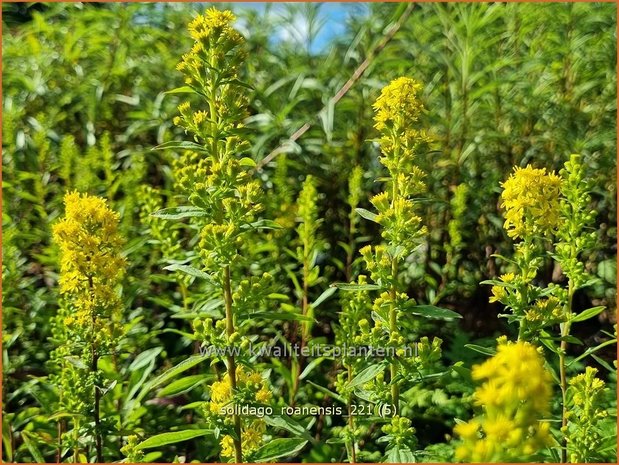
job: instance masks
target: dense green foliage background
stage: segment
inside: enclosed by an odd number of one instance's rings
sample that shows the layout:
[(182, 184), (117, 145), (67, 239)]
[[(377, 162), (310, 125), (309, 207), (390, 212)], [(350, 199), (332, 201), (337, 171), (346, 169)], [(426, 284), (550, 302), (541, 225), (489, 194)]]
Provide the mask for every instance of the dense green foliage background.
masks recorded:
[[(498, 276), (504, 267), (491, 254), (509, 254), (513, 244), (504, 232), (499, 207), (500, 184), (516, 165), (559, 169), (571, 153), (582, 153), (595, 187), (594, 202), (600, 239), (587, 258), (588, 270), (599, 278), (599, 283), (576, 296), (576, 309), (605, 304), (607, 311), (574, 330), (585, 346), (570, 345), (572, 357), (608, 338), (616, 315), (616, 4), (415, 4), (411, 16), (336, 107), (329, 102), (407, 6), (399, 4), (375, 4), (359, 8), (347, 22), (347, 32), (320, 52), (311, 52), (311, 33), (307, 43), (273, 40), (278, 29), (298, 15), (309, 17), (314, 32), (321, 27), (318, 4), (267, 6), (264, 11), (238, 9), (249, 52), (243, 78), (254, 87), (251, 104), (252, 156), (258, 162), (283, 143), (285, 149), (259, 172), (268, 194), (267, 218), (286, 218), (295, 225), (294, 203), (302, 180), (310, 173), (318, 182), (322, 245), (318, 260), (321, 278), (311, 290), (317, 298), (332, 282), (347, 281), (362, 269), (359, 263), (345, 264), (360, 246), (379, 237), (371, 223), (360, 223), (359, 240), (348, 240), (348, 175), (356, 165), (365, 170), (363, 207), (380, 188), (373, 180), (381, 176), (371, 106), (382, 86), (401, 74), (425, 83), (426, 123), (434, 137), (434, 150), (419, 163), (429, 174), (424, 220), (431, 234), (407, 273), (410, 295), (421, 301), (452, 308), (464, 316), (462, 322), (421, 328), (423, 333), (444, 337), (446, 363), (463, 360), (468, 367), (482, 356), (462, 347), (468, 342), (480, 343), (510, 331), (498, 317), (500, 307), (488, 303), (489, 289), (478, 282)], [(153, 195), (141, 186), (162, 188), (161, 205), (173, 204), (171, 165), (178, 152), (151, 150), (157, 145), (183, 136), (171, 123), (181, 96), (163, 93), (184, 84), (174, 66), (192, 43), (183, 31), (199, 5), (167, 4), (3, 4), (3, 126), (2, 130), (3, 224), (3, 460), (11, 461), (54, 460), (54, 424), (47, 419), (55, 396), (46, 378), (51, 320), (57, 311), (57, 251), (51, 243), (50, 225), (62, 215), (62, 194), (71, 188), (106, 197), (122, 217), (129, 271), (123, 288), (127, 335), (117, 378), (104, 407), (115, 415), (118, 447), (106, 455), (118, 461), (125, 435), (136, 431), (147, 436), (198, 421), (179, 406), (200, 399), (201, 388), (157, 396), (155, 390), (143, 392), (148, 380), (198, 350), (182, 334), (197, 313), (211, 311), (209, 296), (196, 282), (180, 287), (176, 274), (165, 271), (161, 244), (151, 236), (142, 211)], [(430, 446), (425, 460), (448, 460), (450, 447), (434, 447), (452, 432), (454, 417), (468, 417), (470, 387), (430, 383), (419, 388), (416, 420), (421, 447)], [(287, 293), (295, 303), (295, 286), (289, 275), (299, 266), (285, 248), (295, 248), (293, 228), (270, 237), (271, 263), (261, 264), (287, 285)], [(320, 422), (311, 431), (321, 442), (297, 458), (310, 461), (342, 460), (340, 446), (326, 443), (328, 427)], [(150, 460), (169, 461), (177, 455), (213, 460), (213, 447), (201, 439), (155, 453)], [(339, 307), (335, 297), (317, 307), (314, 337), (332, 341)], [(586, 362), (602, 368), (603, 378), (616, 355), (613, 345), (571, 366), (576, 370)], [(308, 379), (319, 385), (330, 386), (329, 368), (312, 371)], [(308, 121), (313, 127), (295, 143), (285, 143), (292, 133)], [(180, 224), (179, 241), (191, 244), (196, 232)], [(309, 402), (325, 395), (307, 383), (302, 389)], [(453, 201), (459, 185), (466, 185), (468, 194)], [(546, 271), (547, 282), (559, 277), (551, 265)]]

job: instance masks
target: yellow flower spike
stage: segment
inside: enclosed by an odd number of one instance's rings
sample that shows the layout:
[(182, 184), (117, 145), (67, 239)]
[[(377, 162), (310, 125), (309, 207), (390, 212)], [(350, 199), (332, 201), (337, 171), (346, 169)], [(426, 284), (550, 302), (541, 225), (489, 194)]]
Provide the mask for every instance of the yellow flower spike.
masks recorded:
[[(120, 216), (110, 209), (104, 199), (72, 191), (64, 196), (65, 216), (52, 226), (53, 240), (59, 249), (59, 260), (60, 270), (58, 282), (62, 299), (54, 327), (54, 339), (60, 342), (56, 351), (60, 356), (51, 356), (57, 368), (56, 383), (61, 393), (60, 402), (64, 410), (92, 418), (93, 410), (84, 400), (86, 395), (92, 395), (95, 391), (94, 383), (97, 378), (106, 383), (106, 375), (99, 370), (98, 361), (101, 355), (115, 352), (121, 332), (120, 315), (122, 304), (116, 290), (126, 269), (126, 262), (122, 254), (123, 240), (118, 230)], [(82, 365), (67, 364), (66, 355), (73, 355)]]
[[(118, 282), (124, 271), (125, 261), (120, 254), (123, 241), (118, 232), (119, 215), (107, 207), (105, 200), (100, 198), (74, 192), (65, 195), (65, 217), (53, 226), (53, 239), (59, 245), (61, 254), (61, 274), (59, 282), (62, 293), (71, 294), (82, 292), (87, 288), (93, 288), (93, 280), (99, 280), (103, 286), (98, 287), (100, 293), (105, 294), (106, 289), (112, 289)], [(89, 295), (80, 296), (88, 299)]]
[(234, 22), (236, 19), (235, 15), (229, 10), (222, 11), (215, 8), (210, 8), (205, 13), (203, 22), (205, 27), (214, 28), (219, 28), (227, 26)]
[(554, 232), (560, 222), (560, 198), (561, 178), (553, 172), (547, 173), (545, 168), (536, 169), (527, 164), (526, 168), (516, 167), (513, 174), (502, 185), (503, 189), (501, 206), (505, 209), (505, 220), (504, 227), (510, 237), (524, 239), (539, 235), (547, 236)]
[(401, 126), (418, 120), (420, 114), (424, 108), (417, 96), (421, 90), (421, 85), (416, 80), (406, 77), (401, 77), (392, 81), (390, 84), (383, 88), (379, 97), (376, 101), (373, 106), (376, 112), (375, 119), (375, 126), (379, 131), (389, 126)]

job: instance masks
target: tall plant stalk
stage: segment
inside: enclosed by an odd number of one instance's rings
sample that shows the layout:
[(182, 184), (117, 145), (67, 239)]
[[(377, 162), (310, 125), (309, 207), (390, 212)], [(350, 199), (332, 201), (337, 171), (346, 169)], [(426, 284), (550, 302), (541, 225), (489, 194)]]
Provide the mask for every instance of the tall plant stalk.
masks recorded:
[[(228, 264), (224, 268), (224, 295), (226, 319), (226, 331), (229, 338), (235, 333), (234, 317), (232, 302), (230, 268)], [(241, 436), (241, 420), (238, 414), (234, 413), (233, 418), (235, 436), (233, 436), (235, 452), (235, 459), (237, 463), (241, 463), (243, 459)], [(236, 363), (234, 355), (231, 351), (227, 356), (228, 370), (232, 390), (236, 392), (237, 386)]]
[[(220, 440), (222, 457), (233, 459), (239, 463), (251, 457), (251, 452), (261, 446), (262, 436), (256, 429), (264, 429), (264, 421), (244, 419), (234, 410), (230, 426), (220, 408), (229, 404), (238, 406), (238, 399), (248, 395), (248, 389), (259, 403), (265, 403), (270, 397), (270, 392), (260, 387), (263, 383), (259, 373), (248, 373), (243, 367), (244, 354), (237, 350), (251, 343), (244, 334), (239, 314), (255, 312), (263, 297), (269, 295), (272, 278), (267, 272), (260, 278), (247, 276), (250, 235), (267, 222), (255, 217), (262, 209), (260, 183), (250, 177), (249, 170), (256, 165), (251, 158), (242, 156), (249, 148), (243, 121), (247, 115), (247, 85), (238, 79), (240, 68), (245, 60), (244, 38), (231, 26), (236, 17), (229, 11), (221, 11), (211, 8), (190, 23), (188, 29), (195, 42), (190, 52), (185, 54), (177, 67), (185, 76), (186, 87), (181, 90), (193, 95), (203, 108), (194, 110), (190, 101), (182, 103), (174, 123), (194, 135), (195, 142), (185, 143), (192, 148), (178, 159), (175, 166), (176, 184), (192, 205), (189, 209), (197, 212), (198, 224), (201, 228), (199, 247), (202, 268), (188, 273), (206, 277), (224, 297), (225, 318), (213, 324), (213, 320), (197, 318), (194, 322), (195, 336), (205, 344), (219, 346), (225, 353), (217, 357), (226, 364), (227, 372), (222, 379), (211, 386), (211, 399), (205, 414), (215, 429), (224, 430)], [(165, 210), (158, 214), (164, 218), (169, 217)], [(185, 217), (176, 213), (175, 218)]]

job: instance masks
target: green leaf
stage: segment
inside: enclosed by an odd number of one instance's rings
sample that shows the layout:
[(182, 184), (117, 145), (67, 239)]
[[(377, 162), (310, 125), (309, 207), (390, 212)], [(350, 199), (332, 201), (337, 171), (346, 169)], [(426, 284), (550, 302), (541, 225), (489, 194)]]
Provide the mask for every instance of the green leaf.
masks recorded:
[(193, 142), (185, 141), (169, 141), (153, 148), (152, 150), (192, 150), (202, 152), (208, 152), (206, 148), (202, 145)]
[(164, 347), (155, 347), (140, 353), (132, 362), (129, 367), (129, 371), (133, 372), (138, 370), (147, 365), (157, 357), (162, 351)]
[(311, 322), (312, 320), (310, 317), (302, 315), (298, 313), (288, 312), (257, 312), (253, 313), (245, 312), (239, 312), (239, 317), (247, 319), (247, 318), (256, 319), (263, 319), (279, 321), (306, 321)]
[(544, 337), (540, 337), (540, 342), (547, 348), (552, 352), (558, 355), (560, 352), (559, 353), (559, 348), (554, 344), (553, 343), (553, 338), (547, 333), (543, 330), (539, 333)]
[(200, 408), (207, 402), (205, 401), (196, 401), (188, 404), (182, 405), (184, 406), (179, 407), (179, 411), (181, 411)]
[(377, 218), (378, 215), (367, 210), (368, 209), (360, 208), (355, 208), (355, 211), (362, 217), (368, 220), (378, 223)]
[(479, 284), (490, 285), (504, 287), (514, 289), (516, 289), (516, 286), (514, 284), (508, 283), (505, 282), (500, 280), (491, 279), (489, 280), (485, 280), (480, 282)]
[(560, 342), (563, 341), (579, 345), (583, 345), (583, 342), (574, 336), (570, 335), (564, 336), (554, 336), (550, 334), (544, 330), (540, 330), (540, 341), (544, 343), (544, 340), (556, 341)]
[(314, 308), (316, 308), (335, 293), (337, 289), (335, 287), (331, 287), (322, 292), (321, 295), (310, 305)]
[(240, 159), (239, 160), (239, 164), (242, 166), (248, 167), (252, 167), (252, 168), (256, 166), (256, 163), (252, 158), (248, 157), (244, 157)]
[(416, 463), (416, 459), (413, 453), (408, 447), (404, 446), (400, 446), (396, 445), (387, 451), (385, 459), (385, 463)]
[(198, 269), (188, 265), (173, 264), (167, 266), (162, 269), (172, 271), (180, 271), (195, 277), (207, 280), (212, 282), (212, 278), (209, 274), (202, 271)]
[(139, 402), (148, 392), (172, 379), (183, 372), (210, 358), (208, 355), (194, 355), (184, 360), (147, 383), (139, 394), (136, 399)]
[(171, 94), (190, 93), (197, 93), (192, 87), (188, 86), (182, 86), (170, 90), (163, 93), (166, 94)]
[(157, 397), (175, 396), (183, 393), (188, 392), (211, 376), (204, 374), (199, 374), (197, 375), (191, 375), (174, 381), (164, 388), (158, 392)]
[(472, 379), (471, 378), (471, 371), (470, 369), (463, 366), (463, 362), (459, 361), (450, 367), (451, 370), (456, 373), (460, 376), (468, 380)]
[(159, 218), (173, 220), (182, 219), (190, 217), (204, 217), (208, 216), (208, 212), (204, 209), (198, 207), (190, 206), (180, 206), (178, 207), (173, 207), (161, 209), (151, 214), (151, 216)]
[(158, 451), (154, 451), (144, 455), (143, 459), (143, 463), (151, 463), (162, 462), (158, 460), (163, 454), (161, 453), (163, 452)]
[(318, 357), (310, 362), (305, 368), (299, 377), (299, 381), (304, 379), (321, 363), (325, 360), (331, 359), (328, 357)]
[(429, 318), (450, 320), (458, 318), (462, 318), (462, 315), (451, 310), (446, 309), (437, 307), (432, 305), (412, 305), (405, 307), (405, 311), (412, 313), (412, 314)]
[(303, 449), (308, 442), (307, 440), (298, 438), (278, 438), (267, 443), (255, 452), (252, 457), (254, 462), (272, 462), (280, 457), (291, 456), (295, 455)]
[(307, 384), (308, 383), (320, 391), (343, 404), (347, 404), (346, 400), (343, 397), (336, 393), (323, 386), (317, 384), (309, 380), (307, 380)]
[(602, 366), (611, 373), (614, 373), (616, 370), (609, 364), (606, 361), (594, 354), (591, 354), (591, 357), (595, 360)]
[(603, 311), (607, 307), (603, 306), (597, 306), (588, 309), (572, 317), (570, 321), (573, 323), (576, 322), (581, 322), (596, 316)]
[(47, 417), (47, 421), (50, 422), (63, 418), (75, 417), (73, 416), (76, 416), (72, 413), (64, 411), (60, 411), (55, 413), (54, 414)]
[(362, 385), (374, 378), (381, 372), (385, 369), (382, 364), (375, 364), (368, 367), (357, 374), (349, 383), (349, 387), (352, 388)]
[(346, 442), (344, 438), (338, 437), (334, 437), (336, 438), (330, 438), (325, 441), (326, 444), (345, 444)]
[(382, 289), (382, 287), (376, 284), (365, 284), (343, 283), (335, 283), (330, 286), (343, 290), (348, 291), (376, 290)]
[(613, 345), (617, 343), (617, 339), (611, 339), (613, 340), (609, 340), (602, 343), (597, 346), (588, 348), (588, 349), (579, 356), (576, 358), (568, 362), (567, 365), (569, 366), (571, 363), (579, 361), (584, 358), (590, 355), (604, 347), (605, 347), (609, 345)]
[(275, 417), (271, 417), (267, 416), (263, 418), (268, 425), (285, 430), (293, 434), (293, 435), (302, 437), (308, 440), (312, 440), (312, 437), (304, 426), (298, 422), (285, 415), (279, 415)]
[(254, 229), (261, 230), (259, 229), (271, 230), (275, 230), (282, 229), (281, 225), (275, 221), (266, 219), (261, 219), (251, 223), (246, 223), (241, 225), (241, 229)]
[(33, 458), (36, 463), (44, 463), (46, 462), (43, 456), (35, 443), (32, 439), (30, 433), (23, 431), (21, 436), (25, 445), (31, 454)]
[(464, 347), (465, 347), (472, 350), (482, 354), (492, 356), (496, 354), (496, 350), (493, 348), (485, 347), (474, 344), (465, 344)]
[(175, 432), (169, 432), (150, 437), (136, 446), (137, 450), (159, 447), (170, 444), (181, 442), (198, 437), (199, 437), (214, 433), (209, 429), (198, 429), (194, 430), (187, 430)]
[(233, 84), (246, 88), (250, 90), (254, 90), (254, 87), (250, 85), (250, 84), (235, 78), (235, 79), (222, 80), (219, 84)]
[[(166, 328), (161, 331), (161, 333), (170, 333), (177, 334), (181, 336), (190, 340), (195, 341), (200, 340), (194, 333), (190, 333), (182, 331), (172, 328)], [(196, 312), (191, 313), (178, 313), (170, 316), (173, 318), (177, 318), (182, 319), (195, 318), (201, 315)]]

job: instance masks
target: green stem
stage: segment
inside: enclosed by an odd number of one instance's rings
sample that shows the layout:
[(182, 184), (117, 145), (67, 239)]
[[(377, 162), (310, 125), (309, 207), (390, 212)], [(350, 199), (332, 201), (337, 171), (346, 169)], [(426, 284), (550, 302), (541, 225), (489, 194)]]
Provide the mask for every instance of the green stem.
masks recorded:
[[(92, 359), (91, 368), (91, 373), (95, 376), (94, 391), (94, 407), (93, 411), (94, 423), (94, 432), (97, 463), (103, 463), (102, 442), (100, 419), (100, 397), (101, 397), (99, 388), (97, 384), (96, 377), (98, 370), (98, 364), (99, 356), (95, 342), (96, 316), (93, 312), (92, 319), (92, 336), (93, 340), (91, 348)], [(88, 277), (89, 288), (92, 292), (94, 285), (92, 276)]]
[(187, 287), (182, 281), (178, 284), (180, 289), (183, 302), (183, 307), (185, 311), (188, 311), (188, 296)]
[(74, 463), (79, 463), (79, 421), (78, 417), (75, 417), (74, 422), (74, 455), (73, 459)]
[[(391, 277), (392, 281), (390, 290), (391, 306), (389, 314), (390, 334), (397, 332), (397, 310), (396, 306), (398, 270), (398, 262), (395, 256), (391, 258)], [(390, 363), (390, 374), (392, 401), (395, 409), (395, 415), (399, 414), (399, 384), (395, 381), (398, 369), (396, 362), (393, 359)], [(399, 194), (399, 188), (396, 173), (390, 173), (392, 181), (392, 192), (391, 207), (393, 208), (395, 201)], [(397, 142), (397, 134), (394, 130), (392, 137), (394, 142), (395, 152), (394, 157), (399, 158), (399, 146)]]
[[(574, 291), (571, 280), (568, 286), (568, 299), (566, 315), (566, 320), (561, 326), (561, 335), (562, 339), (560, 345), (559, 357), (560, 383), (562, 398), (562, 429), (564, 430), (567, 426), (567, 388), (566, 359), (566, 355), (568, 343), (565, 339), (570, 333), (570, 329), (571, 325), (570, 321), (572, 314), (572, 304)], [(567, 463), (567, 439), (564, 433), (561, 443), (561, 463)]]
[[(298, 360), (294, 363), (293, 386), (290, 395), (290, 402), (291, 406), (295, 406), (295, 399), (298, 392), (300, 381), (300, 377), (305, 359), (302, 354), (305, 346), (309, 337), (308, 324), (306, 321), (301, 321), (301, 350)], [(306, 317), (309, 309), (309, 299), (308, 299), (310, 263), (309, 251), (309, 245), (305, 239), (304, 244), (303, 275), (303, 292), (301, 306), (302, 304), (302, 313), (303, 317)], [(297, 326), (295, 321), (295, 334), (297, 331)]]
[[(355, 450), (356, 442), (354, 434), (354, 417), (352, 413), (352, 394), (350, 394), (348, 398), (348, 423), (351, 439), (349, 463), (356, 463), (356, 452)], [(348, 383), (352, 382), (352, 368), (349, 364), (347, 368), (348, 372)]]
[[(102, 451), (102, 438), (100, 428), (100, 390), (95, 382), (94, 391), (94, 411), (95, 445), (96, 449), (97, 463), (104, 463)], [(94, 346), (93, 347), (93, 357), (91, 370), (95, 375), (98, 370), (98, 361), (99, 357)]]
[[(390, 290), (390, 295), (392, 303), (389, 315), (390, 333), (392, 334), (397, 331), (397, 310), (395, 302), (397, 296), (397, 292), (395, 282), (397, 278), (397, 260), (392, 257), (392, 275), (393, 283)], [(397, 376), (397, 365), (395, 361), (391, 361), (390, 366), (391, 386), (392, 400), (396, 416), (399, 412), (399, 384), (395, 380)]]
[(356, 229), (355, 225), (356, 217), (356, 210), (355, 212), (356, 205), (353, 205), (350, 212), (349, 217), (349, 221), (348, 242), (349, 248), (347, 252), (345, 272), (346, 276), (346, 282), (350, 282), (352, 279), (352, 269), (353, 257), (355, 246), (355, 239)]
[[(230, 269), (229, 265), (225, 265), (224, 270), (224, 294), (226, 318), (226, 330), (229, 337), (235, 332), (232, 303), (231, 282)], [(235, 451), (235, 459), (236, 463), (242, 463), (243, 459), (242, 454), (241, 429), (241, 419), (237, 414), (233, 414), (233, 419), (235, 435), (233, 439)], [(228, 369), (232, 391), (234, 394), (237, 388), (236, 369), (236, 362), (233, 354), (231, 352), (227, 355)]]
[[(60, 418), (57, 423), (57, 446), (56, 463), (60, 463), (62, 459), (62, 436), (64, 428), (64, 423), (63, 425), (64, 419)], [(62, 403), (62, 390), (60, 393), (60, 403)], [(9, 457), (9, 461), (12, 461), (12, 457)]]

